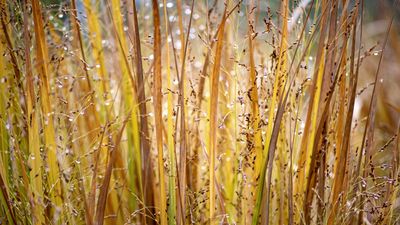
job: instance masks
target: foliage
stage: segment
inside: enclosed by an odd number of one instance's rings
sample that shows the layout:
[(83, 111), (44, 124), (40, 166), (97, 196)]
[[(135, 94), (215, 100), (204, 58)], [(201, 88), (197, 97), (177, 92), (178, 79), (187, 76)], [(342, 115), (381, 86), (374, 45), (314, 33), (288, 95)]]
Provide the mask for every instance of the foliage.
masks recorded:
[(397, 94), (400, 84), (399, 6), (399, 1), (343, 0), (260, 1), (250, 0), (203, 1), (163, 0), (124, 1), (116, 0), (22, 1), (1, 0), (0, 69), (0, 224), (254, 224), (399, 224), (398, 194), (399, 190), (400, 99)]

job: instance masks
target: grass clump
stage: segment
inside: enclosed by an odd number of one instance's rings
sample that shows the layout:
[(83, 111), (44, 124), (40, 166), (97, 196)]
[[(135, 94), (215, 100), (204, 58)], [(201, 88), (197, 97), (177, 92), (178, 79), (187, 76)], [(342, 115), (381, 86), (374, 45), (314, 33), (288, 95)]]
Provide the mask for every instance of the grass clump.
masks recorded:
[(101, 0), (40, 1), (36, 0), (2, 1), (0, 15), (0, 224), (255, 224), (398, 224), (400, 216), (398, 207), (400, 126), (399, 89), (399, 1), (344, 0), (256, 1), (229, 0), (223, 1), (144, 0), (139, 1)]

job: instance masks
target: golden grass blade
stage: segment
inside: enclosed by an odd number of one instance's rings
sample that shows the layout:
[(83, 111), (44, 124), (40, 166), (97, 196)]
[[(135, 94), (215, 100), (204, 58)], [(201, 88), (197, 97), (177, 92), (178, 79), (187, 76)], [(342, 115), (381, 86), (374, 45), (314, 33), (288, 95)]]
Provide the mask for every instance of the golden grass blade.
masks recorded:
[[(144, 202), (145, 206), (154, 206), (153, 186), (153, 179), (150, 155), (150, 146), (147, 139), (148, 135), (147, 118), (145, 116), (140, 119), (140, 138), (142, 159), (142, 163), (144, 163), (144, 166), (142, 166), (142, 178), (144, 178), (142, 185), (142, 190), (144, 194)], [(146, 115), (147, 113), (146, 105), (145, 104), (143, 72), (142, 61), (142, 57), (140, 39), (140, 35), (136, 5), (135, 0), (133, 3), (134, 35), (135, 55), (135, 60), (137, 79), (138, 101), (140, 103), (139, 107), (140, 115)], [(144, 223), (154, 224), (150, 219), (143, 218), (147, 221)], [(154, 210), (150, 207), (150, 212), (154, 215)]]
[[(260, 174), (262, 160), (263, 158), (262, 145), (261, 130), (259, 127), (260, 121), (258, 96), (256, 71), (254, 57), (254, 49), (253, 36), (255, 33), (253, 26), (255, 25), (254, 22), (253, 15), (249, 15), (249, 28), (248, 32), (249, 38), (248, 36), (249, 50), (249, 59), (250, 67), (249, 82), (250, 86), (249, 90), (251, 98), (252, 123), (252, 127), (254, 135), (253, 140), (249, 140), (254, 143), (253, 149), (254, 148), (256, 160), (255, 165), (253, 177), (255, 183)], [(285, 37), (285, 30), (282, 39), (282, 43), (286, 42)], [(285, 46), (280, 46), (283, 47), (282, 52), (286, 51), (285, 50)], [(278, 62), (278, 66), (282, 64)], [(253, 2), (250, 3), (253, 4)], [(286, 24), (286, 22), (283, 23)]]
[(162, 130), (163, 126), (162, 113), (162, 77), (161, 70), (162, 72), (161, 57), (161, 42), (160, 19), (159, 11), (158, 9), (159, 5), (157, 0), (153, 0), (152, 3), (154, 34), (154, 74), (153, 76), (154, 80), (153, 99), (155, 115), (155, 130), (157, 143), (158, 159), (159, 179), (160, 201), (160, 225), (167, 225), (167, 209), (166, 205), (167, 201), (165, 190), (164, 168), (163, 149), (163, 134)]
[[(346, 147), (343, 146), (344, 139), (348, 136), (344, 132), (346, 125), (346, 117), (348, 116), (346, 112), (346, 105), (342, 104), (339, 104), (338, 113), (339, 114), (337, 120), (337, 133), (335, 137), (336, 141), (336, 143), (339, 143), (336, 147), (335, 157), (338, 158), (344, 148), (346, 152), (347, 151)], [(347, 100), (348, 99), (346, 93), (347, 84), (347, 80), (348, 80), (346, 76), (341, 75), (341, 80), (339, 81), (340, 87), (339, 86), (338, 100), (339, 102), (343, 102)], [(347, 15), (347, 9), (345, 8), (342, 12), (342, 18), (340, 23), (338, 24), (342, 24), (345, 19)], [(344, 74), (346, 72), (347, 62), (344, 62), (343, 69)], [(348, 85), (352, 88), (353, 81), (351, 79)], [(347, 184), (347, 180), (349, 179), (345, 179), (346, 181), (342, 184), (344, 188)], [(338, 168), (335, 164), (334, 166), (334, 170)], [(346, 54), (343, 58), (347, 58), (347, 53), (344, 54)], [(346, 2), (342, 1), (344, 7)], [(350, 103), (349, 107), (353, 107)], [(342, 39), (346, 41), (346, 38)], [(347, 52), (347, 49), (343, 50)], [(351, 63), (350, 66), (352, 68)], [(346, 199), (345, 197), (342, 199)], [(354, 42), (353, 39), (352, 42)]]
[[(174, 126), (173, 121), (173, 97), (171, 91), (168, 91), (167, 98), (168, 105), (167, 120), (167, 143), (169, 155), (169, 167), (168, 191), (169, 195), (168, 206), (168, 224), (171, 225), (176, 224), (176, 209), (177, 205), (176, 187), (176, 156), (174, 140), (173, 135)], [(167, 41), (166, 50), (167, 86), (169, 90), (172, 90), (172, 84), (170, 64), (170, 51), (168, 42), (168, 38), (170, 33), (168, 20), (169, 20), (167, 8), (167, 4), (166, 0), (163, 0), (163, 7), (165, 26), (165, 32)]]
[(110, 149), (109, 150), (111, 155), (106, 169), (103, 182), (100, 188), (100, 191), (98, 199), (94, 224), (97, 225), (102, 225), (104, 222), (104, 214), (106, 206), (106, 202), (111, 178), (111, 174), (113, 169), (113, 167), (117, 158), (117, 151), (121, 150), (119, 149), (123, 132), (129, 120), (130, 114), (132, 113), (128, 113), (128, 117), (122, 122), (122, 126), (115, 137), (114, 146)]
[[(44, 211), (41, 202), (44, 196), (43, 191), (43, 187), (42, 172), (43, 164), (42, 160), (40, 156), (40, 145), (39, 140), (36, 138), (39, 137), (38, 117), (35, 109), (37, 108), (36, 103), (34, 85), (34, 80), (32, 72), (31, 58), (29, 48), (25, 48), (25, 52), (26, 90), (27, 96), (26, 100), (27, 108), (26, 114), (28, 119), (27, 123), (28, 131), (29, 154), (31, 155), (30, 159), (34, 159), (29, 162), (32, 169), (31, 173), (34, 176), (31, 176), (32, 190), (34, 198), (32, 206), (34, 210), (34, 219), (35, 223), (40, 224), (45, 222), (43, 211)], [(31, 46), (28, 28), (28, 15), (26, 3), (24, 2), (23, 10), (24, 12), (24, 38), (25, 46)]]
[(220, 66), (222, 55), (222, 51), (224, 36), (224, 32), (226, 16), (226, 9), (225, 9), (218, 34), (217, 38), (217, 42), (213, 71), (211, 77), (211, 97), (209, 109), (209, 115), (210, 119), (209, 123), (209, 140), (208, 147), (210, 162), (209, 170), (210, 174), (209, 203), (209, 223), (213, 224), (215, 213), (215, 162), (216, 156), (217, 132), (217, 120), (218, 98), (219, 80)]
[[(179, 96), (178, 100), (180, 105), (180, 157), (178, 175), (179, 192), (178, 211), (178, 215), (179, 219), (178, 224), (186, 224), (186, 197), (187, 175), (187, 137), (186, 110), (187, 112), (185, 101), (185, 68), (186, 56), (188, 47), (190, 30), (191, 28), (193, 15), (194, 5), (195, 0), (193, 0), (191, 6), (189, 22), (187, 32), (186, 38), (185, 42), (180, 42), (185, 44), (182, 53), (182, 61), (180, 74), (179, 81)], [(183, 29), (184, 28), (180, 27), (181, 33), (181, 39), (183, 34)]]
[(34, 21), (34, 26), (36, 46), (36, 56), (38, 62), (36, 68), (41, 80), (39, 88), (40, 88), (40, 95), (42, 115), (42, 124), (44, 128), (44, 136), (46, 148), (47, 160), (47, 164), (49, 168), (49, 174), (48, 179), (49, 191), (51, 199), (56, 208), (52, 208), (52, 213), (54, 214), (58, 211), (62, 204), (62, 192), (59, 177), (59, 169), (56, 150), (55, 133), (53, 121), (53, 115), (50, 97), (49, 76), (50, 74), (48, 68), (49, 58), (48, 60), (47, 46), (45, 38), (44, 28), (40, 6), (38, 0), (32, 0), (32, 6)]

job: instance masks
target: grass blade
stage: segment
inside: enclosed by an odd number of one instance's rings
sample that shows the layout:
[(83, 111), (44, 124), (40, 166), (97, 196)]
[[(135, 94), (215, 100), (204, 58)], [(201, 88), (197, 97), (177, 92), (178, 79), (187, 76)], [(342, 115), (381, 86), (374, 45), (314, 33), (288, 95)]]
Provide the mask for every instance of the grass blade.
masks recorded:
[[(104, 222), (104, 215), (109, 186), (110, 185), (111, 175), (117, 156), (117, 152), (119, 149), (121, 140), (125, 127), (129, 120), (128, 117), (122, 122), (122, 126), (121, 128), (118, 132), (115, 138), (114, 145), (112, 149), (109, 149), (111, 155), (107, 167), (104, 177), (104, 179), (100, 189), (99, 198), (97, 205), (95, 219), (95, 225), (102, 225)], [(127, 114), (130, 115), (130, 113)]]
[[(176, 155), (173, 134), (174, 125), (173, 124), (173, 97), (171, 91), (169, 91), (167, 95), (168, 109), (167, 116), (167, 142), (169, 154), (169, 163), (170, 169), (169, 167), (168, 191), (169, 195), (168, 206), (168, 224), (171, 225), (176, 224), (176, 211), (177, 205), (176, 200), (176, 190), (175, 192), (176, 184)], [(169, 44), (167, 43), (166, 46), (166, 56), (167, 78), (167, 83), (168, 89), (172, 91), (172, 84), (170, 64), (170, 53)], [(163, 7), (165, 26), (165, 32), (167, 35), (167, 42), (168, 42), (168, 37), (170, 33), (168, 19), (167, 4), (166, 0), (163, 0)]]
[(219, 80), (220, 66), (222, 54), (223, 43), (225, 23), (226, 15), (226, 11), (225, 11), (222, 19), (219, 31), (217, 37), (217, 43), (215, 51), (215, 55), (213, 71), (211, 77), (211, 98), (209, 108), (210, 123), (209, 128), (209, 141), (208, 146), (210, 166), (209, 167), (210, 174), (209, 209), (209, 223), (213, 224), (215, 213), (215, 161), (216, 155), (217, 133), (217, 120), (218, 98)]
[(32, 6), (34, 21), (34, 25), (36, 44), (36, 56), (38, 61), (37, 66), (37, 71), (39, 74), (41, 81), (39, 86), (40, 90), (40, 94), (42, 115), (42, 124), (44, 127), (44, 134), (46, 146), (47, 162), (49, 169), (48, 183), (50, 196), (53, 203), (56, 207), (52, 209), (52, 213), (56, 215), (56, 211), (60, 210), (62, 203), (62, 199), (61, 186), (59, 180), (59, 169), (56, 150), (55, 133), (53, 121), (53, 115), (50, 97), (49, 76), (48, 64), (49, 62), (45, 37), (44, 28), (40, 6), (38, 0), (32, 0)]
[(160, 223), (163, 225), (167, 224), (167, 214), (166, 204), (167, 200), (165, 191), (164, 167), (163, 150), (162, 129), (163, 125), (162, 116), (162, 83), (161, 70), (162, 72), (161, 63), (161, 42), (160, 21), (160, 17), (158, 9), (159, 6), (157, 0), (152, 0), (153, 8), (154, 37), (154, 90), (153, 99), (154, 104), (156, 133), (158, 156), (158, 162), (160, 190)]

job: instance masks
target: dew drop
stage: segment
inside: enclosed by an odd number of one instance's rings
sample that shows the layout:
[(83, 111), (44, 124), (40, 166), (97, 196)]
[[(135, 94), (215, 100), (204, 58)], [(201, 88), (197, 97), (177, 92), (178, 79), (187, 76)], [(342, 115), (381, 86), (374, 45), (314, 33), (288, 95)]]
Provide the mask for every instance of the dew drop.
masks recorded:
[(5, 125), (6, 130), (10, 130), (11, 127), (8, 121)]
[(201, 68), (202, 64), (200, 61), (196, 61), (194, 64), (195, 68)]
[(366, 187), (366, 183), (365, 180), (362, 180), (362, 187), (365, 188)]
[(191, 10), (189, 8), (187, 9), (186, 9), (184, 13), (187, 15), (190, 15), (191, 14)]
[(175, 48), (179, 50), (180, 49), (182, 48), (182, 44), (180, 40), (177, 40), (175, 43)]

